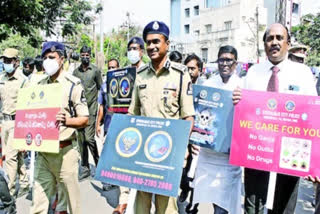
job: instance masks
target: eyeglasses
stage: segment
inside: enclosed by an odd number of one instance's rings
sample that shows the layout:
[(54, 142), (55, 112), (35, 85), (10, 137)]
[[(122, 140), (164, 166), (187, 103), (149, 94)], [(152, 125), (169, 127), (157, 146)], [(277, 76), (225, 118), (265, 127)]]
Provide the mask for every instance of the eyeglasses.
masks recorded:
[(236, 61), (234, 59), (226, 58), (219, 58), (217, 61), (217, 62), (219, 65), (223, 65), (232, 66)]

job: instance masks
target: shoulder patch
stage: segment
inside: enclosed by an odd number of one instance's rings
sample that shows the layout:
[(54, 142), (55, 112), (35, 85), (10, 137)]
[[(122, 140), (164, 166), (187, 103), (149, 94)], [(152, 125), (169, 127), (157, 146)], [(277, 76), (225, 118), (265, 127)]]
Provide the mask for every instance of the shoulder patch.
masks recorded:
[(148, 65), (149, 64), (145, 65), (138, 69), (137, 73), (140, 73), (146, 70), (148, 70), (146, 69), (150, 66)]
[(80, 84), (81, 82), (81, 80), (73, 75), (68, 73), (66, 75), (65, 73), (65, 78), (68, 80), (72, 82), (76, 85)]
[(171, 62), (171, 67), (174, 69), (183, 73), (187, 71), (187, 67), (184, 65), (179, 63)]

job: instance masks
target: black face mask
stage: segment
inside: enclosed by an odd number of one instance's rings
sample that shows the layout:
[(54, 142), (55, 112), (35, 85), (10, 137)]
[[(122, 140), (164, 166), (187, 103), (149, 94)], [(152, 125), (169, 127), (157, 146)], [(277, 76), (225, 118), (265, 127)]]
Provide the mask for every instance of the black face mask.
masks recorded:
[(32, 72), (31, 70), (23, 69), (23, 73), (25, 76), (29, 76)]
[(81, 59), (81, 63), (84, 65), (89, 65), (90, 61), (90, 58), (86, 57), (82, 57)]

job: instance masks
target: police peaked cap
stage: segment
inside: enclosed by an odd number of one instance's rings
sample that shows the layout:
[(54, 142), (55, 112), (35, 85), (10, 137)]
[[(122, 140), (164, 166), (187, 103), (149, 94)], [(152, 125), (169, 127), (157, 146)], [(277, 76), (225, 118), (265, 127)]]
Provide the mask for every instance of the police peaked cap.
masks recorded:
[(41, 54), (42, 59), (46, 53), (50, 51), (51, 52), (61, 51), (63, 54), (65, 50), (65, 45), (62, 43), (51, 41), (44, 43), (43, 46)]
[(127, 47), (128, 49), (130, 45), (133, 44), (138, 44), (142, 50), (143, 48), (144, 50), (144, 42), (142, 38), (138, 37), (132, 37), (129, 41)]
[(153, 21), (146, 25), (143, 31), (143, 38), (145, 42), (148, 34), (160, 34), (164, 35), (167, 39), (169, 38), (169, 34), (170, 32), (168, 27), (164, 22), (158, 21)]

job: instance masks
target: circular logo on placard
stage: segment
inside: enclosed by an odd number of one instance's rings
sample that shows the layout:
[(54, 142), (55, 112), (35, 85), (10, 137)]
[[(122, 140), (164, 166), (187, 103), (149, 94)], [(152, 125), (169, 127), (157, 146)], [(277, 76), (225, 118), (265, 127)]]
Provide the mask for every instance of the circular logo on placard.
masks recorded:
[(212, 97), (213, 101), (217, 101), (220, 100), (221, 97), (220, 93), (216, 92), (214, 93), (213, 93)]
[(292, 101), (287, 101), (285, 105), (286, 110), (289, 111), (293, 111), (295, 108), (295, 103)]
[(172, 148), (172, 139), (170, 135), (166, 132), (162, 131), (156, 131), (147, 138), (146, 143), (144, 149), (145, 154), (148, 159), (153, 162), (160, 162), (164, 160), (168, 157), (171, 152)]
[(32, 144), (32, 139), (33, 141), (32, 137), (32, 134), (30, 133), (29, 132), (26, 136), (26, 143), (28, 146)]
[(272, 98), (273, 99), (269, 99), (267, 104), (268, 108), (272, 110), (276, 109), (277, 105), (277, 101), (276, 100)]
[(200, 93), (200, 98), (205, 99), (207, 96), (207, 91), (205, 90), (201, 90)]
[(116, 150), (119, 155), (126, 158), (134, 156), (139, 150), (141, 146), (142, 142), (142, 136), (139, 130), (135, 128), (129, 127), (131, 128), (127, 128), (122, 131), (121, 131), (116, 140)]
[(110, 89), (110, 93), (113, 99), (114, 98), (117, 96), (118, 92), (118, 83), (116, 79), (115, 78), (111, 80), (109, 84)]
[(35, 138), (35, 142), (36, 146), (40, 146), (42, 143), (42, 135), (38, 134), (36, 134)]
[(129, 95), (130, 91), (130, 82), (128, 78), (127, 77), (123, 77), (120, 81), (119, 85), (120, 89), (121, 90), (119, 90), (122, 97), (127, 97)]

